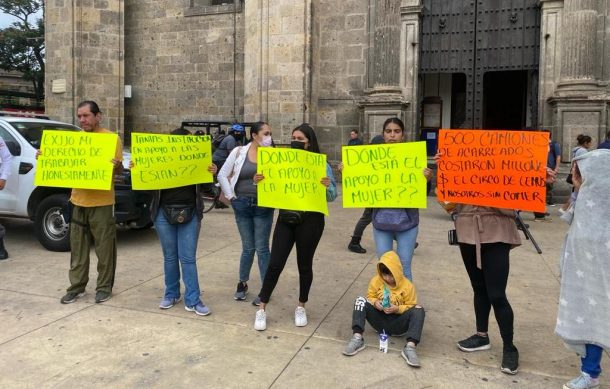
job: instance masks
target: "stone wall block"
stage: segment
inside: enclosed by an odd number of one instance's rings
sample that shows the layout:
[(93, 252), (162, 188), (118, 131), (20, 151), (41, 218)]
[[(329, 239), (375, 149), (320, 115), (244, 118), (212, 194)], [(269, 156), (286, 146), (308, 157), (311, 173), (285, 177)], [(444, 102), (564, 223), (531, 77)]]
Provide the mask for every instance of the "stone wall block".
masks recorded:
[(348, 74), (351, 75), (358, 75), (365, 74), (366, 68), (365, 63), (362, 61), (349, 61), (348, 64)]
[(105, 10), (100, 12), (100, 22), (102, 25), (106, 25), (114, 23), (116, 23), (119, 18), (119, 12), (115, 11), (109, 11)]
[(341, 15), (336, 15), (325, 17), (322, 21), (326, 27), (327, 28), (332, 31), (334, 30), (339, 31), (343, 31), (345, 28), (346, 23), (346, 19), (345, 16)]
[(351, 45), (347, 46), (347, 45), (342, 48), (342, 54), (344, 59), (347, 60), (355, 60), (364, 61), (365, 56), (364, 55), (365, 50), (361, 44), (359, 45)]
[(345, 18), (345, 29), (350, 30), (364, 30), (366, 27), (366, 15), (364, 14), (353, 14), (351, 15), (347, 15)]
[(94, 0), (93, 3), (95, 9), (108, 9), (108, 1), (106, 0)]
[(281, 34), (297, 34), (299, 35), (302, 34), (304, 28), (303, 17), (301, 16), (291, 16), (287, 17), (283, 17), (281, 22), (282, 26)]

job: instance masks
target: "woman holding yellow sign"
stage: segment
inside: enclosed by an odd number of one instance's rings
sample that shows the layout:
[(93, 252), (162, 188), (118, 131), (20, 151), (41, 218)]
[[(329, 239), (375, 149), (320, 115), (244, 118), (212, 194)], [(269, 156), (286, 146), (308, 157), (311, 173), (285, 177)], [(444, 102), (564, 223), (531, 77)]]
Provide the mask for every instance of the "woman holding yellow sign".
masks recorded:
[[(373, 210), (372, 219), (376, 249), (376, 254), (378, 258), (387, 252), (393, 250), (393, 241), (397, 240), (397, 250), (403, 269), (405, 277), (412, 281), (411, 263), (418, 233), (419, 217), (419, 210), (415, 208), (377, 208)], [(383, 137), (385, 143), (395, 143), (402, 142), (404, 138), (404, 123), (399, 119), (394, 117), (386, 120), (383, 126)], [(425, 168), (423, 173), (428, 181), (432, 174), (431, 169)]]
[[(254, 326), (255, 330), (261, 331), (266, 329), (266, 306), (282, 272), (292, 248), (296, 245), (297, 261), (300, 285), (298, 306), (295, 311), (295, 325), (299, 327), (308, 325), (305, 307), (313, 279), (313, 260), (314, 254), (323, 232), (325, 223), (324, 214), (319, 212), (303, 211), (292, 211), (280, 210), (274, 232), (270, 263), (259, 294), (260, 302), (260, 308), (256, 314)], [(292, 131), (292, 137), (291, 148), (304, 150), (315, 153), (320, 153), (316, 135), (312, 127), (308, 123), (303, 123)], [(326, 187), (326, 201), (333, 201), (336, 197), (336, 184), (330, 167), (327, 163), (326, 170), (327, 176), (320, 179), (320, 183)], [(263, 175), (259, 175), (259, 181), (264, 179)]]
[[(210, 310), (201, 300), (196, 258), (197, 245), (203, 212), (199, 185), (189, 185), (180, 187), (154, 191), (150, 211), (162, 248), (164, 259), (164, 273), (165, 287), (164, 296), (159, 305), (159, 309), (169, 309), (181, 300), (180, 293), (180, 274), (182, 269), (182, 278), (185, 288), (184, 297), (185, 309), (198, 315), (203, 316), (210, 314)], [(172, 131), (171, 135), (191, 135), (190, 131), (181, 128)], [(215, 174), (217, 170), (217, 166), (213, 164), (207, 167), (210, 173)], [(130, 161), (130, 169), (135, 166), (134, 162)]]
[[(274, 209), (272, 208), (258, 206), (257, 197), (257, 183), (260, 177), (256, 172), (258, 147), (272, 147), (271, 127), (266, 122), (257, 122), (250, 129), (251, 142), (245, 146), (234, 148), (218, 174), (218, 179), (225, 197), (230, 200), (233, 208), (236, 222), (242, 243), (242, 252), (240, 257), (239, 278), (234, 296), (234, 300), (245, 300), (248, 292), (248, 282), (254, 258), (256, 251), (261, 281), (265, 277), (270, 257), (269, 242), (273, 218)], [(258, 297), (251, 304), (260, 305)]]

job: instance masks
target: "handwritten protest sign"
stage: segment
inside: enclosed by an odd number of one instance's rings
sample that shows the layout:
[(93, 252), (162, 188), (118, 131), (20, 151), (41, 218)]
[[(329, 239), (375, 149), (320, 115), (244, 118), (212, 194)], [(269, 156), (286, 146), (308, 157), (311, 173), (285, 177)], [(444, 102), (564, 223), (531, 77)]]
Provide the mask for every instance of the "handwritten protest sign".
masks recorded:
[(213, 176), (207, 169), (212, 164), (211, 155), (211, 136), (194, 136), (176, 135), (132, 133), (132, 145), (131, 149), (134, 166), (132, 170), (132, 185), (135, 190), (152, 190), (172, 188), (202, 183), (213, 182)]
[(342, 148), (343, 171), (342, 172), (343, 206), (347, 208), (353, 207), (358, 208), (366, 207), (371, 208), (426, 208), (426, 179), (422, 171), (427, 167), (426, 146), (425, 142), (411, 142), (409, 143), (393, 143), (365, 146), (346, 146)]
[(441, 129), (439, 135), (439, 152), (443, 155), (438, 163), (437, 186), (437, 194), (440, 201), (532, 211), (545, 212), (546, 176), (546, 165), (549, 143), (549, 136), (547, 132), (533, 131), (467, 130), (451, 130)]
[(117, 135), (110, 133), (96, 133), (77, 131), (66, 131), (44, 130), (41, 141), (41, 155), (38, 157), (34, 182), (36, 186), (42, 186), (72, 188), (106, 190), (110, 190), (113, 177), (113, 165), (111, 161), (115, 156), (117, 144)]
[(326, 176), (326, 155), (301, 150), (263, 147), (258, 147), (257, 173), (264, 175), (265, 179), (257, 184), (258, 205), (266, 207), (291, 210), (320, 212), (328, 216), (328, 208), (326, 198), (326, 187), (319, 181)]

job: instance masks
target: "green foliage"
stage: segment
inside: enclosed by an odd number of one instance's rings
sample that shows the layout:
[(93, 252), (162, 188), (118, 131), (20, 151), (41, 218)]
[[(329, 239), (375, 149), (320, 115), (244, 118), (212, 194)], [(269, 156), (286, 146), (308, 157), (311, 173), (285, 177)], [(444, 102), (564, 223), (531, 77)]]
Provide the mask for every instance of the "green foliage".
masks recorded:
[(44, 12), (44, 0), (0, 0), (0, 11), (15, 17), (17, 20), (8, 27), (0, 30), (0, 69), (21, 72), (24, 79), (33, 82), (35, 93), (39, 99), (44, 98), (44, 56), (45, 52), (44, 35), (44, 18), (37, 18), (37, 14), (42, 8)]

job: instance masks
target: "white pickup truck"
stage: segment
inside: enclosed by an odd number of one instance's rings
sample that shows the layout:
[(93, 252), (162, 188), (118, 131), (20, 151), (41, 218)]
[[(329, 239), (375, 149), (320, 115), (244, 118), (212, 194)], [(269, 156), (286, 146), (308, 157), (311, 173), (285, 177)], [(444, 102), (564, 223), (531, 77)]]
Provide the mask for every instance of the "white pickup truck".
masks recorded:
[[(11, 172), (4, 189), (0, 193), (0, 218), (10, 217), (27, 218), (33, 221), (37, 238), (46, 249), (53, 251), (66, 251), (70, 250), (69, 237), (69, 225), (63, 215), (68, 211), (69, 188), (37, 187), (33, 184), (36, 165), (36, 150), (39, 149), (43, 130), (81, 131), (78, 127), (69, 124), (43, 119), (24, 117), (10, 117), (0, 116), (0, 136), (5, 142), (13, 157)], [(151, 224), (148, 208), (151, 198), (149, 193), (131, 191), (130, 171), (126, 169), (122, 176), (115, 179), (115, 214), (117, 223), (135, 229), (149, 228)]]

